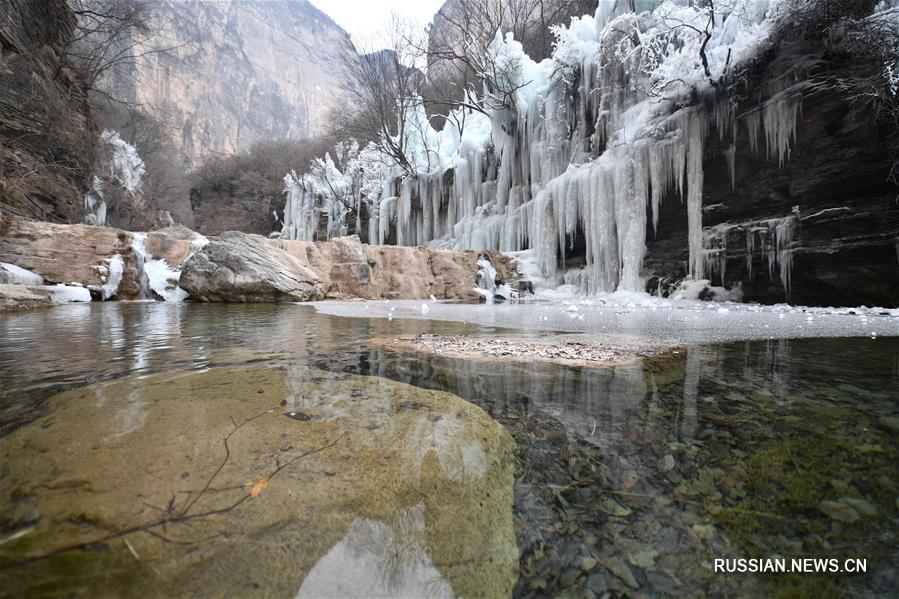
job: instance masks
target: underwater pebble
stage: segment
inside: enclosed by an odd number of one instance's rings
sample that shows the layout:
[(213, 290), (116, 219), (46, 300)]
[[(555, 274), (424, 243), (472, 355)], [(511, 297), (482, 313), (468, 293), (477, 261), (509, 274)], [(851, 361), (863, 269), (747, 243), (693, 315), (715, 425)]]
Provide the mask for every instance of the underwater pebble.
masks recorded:
[(580, 575), (580, 571), (572, 568), (565, 571), (561, 576), (559, 582), (560, 586), (563, 588), (571, 586), (575, 583)]
[(581, 563), (581, 570), (587, 572), (591, 570), (595, 569), (598, 563), (595, 558), (588, 557), (583, 559)]
[(293, 446), (289, 443), (286, 443), (280, 447), (280, 449), (282, 452), (286, 452), (291, 450)]
[(35, 507), (29, 510), (23, 519), (23, 524), (31, 524), (36, 522), (40, 519), (41, 515), (40, 510)]
[(839, 502), (850, 507), (862, 515), (872, 517), (877, 515), (877, 508), (872, 504), (864, 499), (855, 497), (844, 497), (839, 500)]
[(858, 521), (860, 517), (857, 511), (851, 507), (843, 503), (835, 501), (822, 501), (817, 506), (820, 511), (832, 519), (844, 523), (850, 523)]
[(605, 560), (604, 564), (610, 572), (632, 589), (638, 589), (640, 585), (636, 580), (631, 570), (623, 561), (616, 557)]
[(702, 541), (707, 541), (714, 537), (715, 531), (715, 527), (712, 525), (694, 524), (691, 528), (695, 535)]
[(605, 498), (599, 503), (598, 508), (602, 512), (612, 516), (622, 517), (630, 515), (632, 513), (630, 509), (622, 505), (613, 499), (609, 498)]
[(674, 457), (670, 454), (666, 454), (662, 460), (661, 466), (663, 471), (667, 472), (673, 470), (675, 466), (675, 461)]
[(300, 421), (307, 421), (311, 419), (311, 416), (302, 412), (286, 412), (284, 415), (292, 419)]

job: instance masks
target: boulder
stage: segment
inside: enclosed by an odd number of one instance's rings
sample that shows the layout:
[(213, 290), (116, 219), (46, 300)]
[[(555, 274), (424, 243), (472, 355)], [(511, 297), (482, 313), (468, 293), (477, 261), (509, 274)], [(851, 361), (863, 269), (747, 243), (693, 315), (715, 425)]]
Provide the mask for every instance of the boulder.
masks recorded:
[(0, 283), (0, 312), (15, 310), (26, 309), (50, 305), (50, 300), (48, 296), (38, 294), (24, 285)]
[(428, 250), (433, 281), (430, 292), (438, 299), (457, 300), (472, 302), (477, 302), (481, 300), (481, 296), (473, 291), (478, 271), (477, 260), (477, 252), (471, 251)]
[(318, 274), (325, 297), (333, 299), (359, 298), (372, 299), (427, 299), (432, 295), (439, 299), (459, 300), (477, 302), (480, 297), (472, 291), (477, 273), (477, 253), (472, 251), (436, 250), (420, 247), (394, 246), (375, 246), (362, 244), (359, 237), (354, 235), (323, 242), (284, 240), (271, 240), (276, 245)]
[(211, 302), (284, 302), (316, 300), (322, 297), (319, 277), (309, 268), (265, 237), (231, 231), (226, 233), (212, 241), (188, 260), (181, 273), (180, 286), (195, 300)]
[(81, 225), (63, 225), (11, 217), (0, 238), (0, 262), (6, 262), (33, 272), (41, 276), (49, 283), (74, 284), (89, 288), (97, 294), (107, 299), (113, 296), (123, 299), (137, 298), (139, 292), (139, 273), (132, 251), (133, 234), (116, 228)]
[(145, 246), (146, 252), (155, 259), (163, 259), (171, 268), (180, 269), (197, 247), (205, 244), (208, 240), (200, 234), (182, 226), (172, 226), (148, 232), (146, 237)]

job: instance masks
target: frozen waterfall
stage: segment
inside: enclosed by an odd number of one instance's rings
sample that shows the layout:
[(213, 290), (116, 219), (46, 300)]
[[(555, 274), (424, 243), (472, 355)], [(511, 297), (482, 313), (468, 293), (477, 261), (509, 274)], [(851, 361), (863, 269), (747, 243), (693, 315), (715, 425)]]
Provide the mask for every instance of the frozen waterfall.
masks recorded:
[[(788, 3), (740, 0), (718, 7), (710, 23), (708, 9), (685, 2), (639, 0), (634, 13), (625, 9), (630, 3), (601, 1), (595, 15), (572, 19), (569, 27), (554, 27), (555, 49), (551, 57), (535, 63), (511, 35), (497, 35), (489, 47), (489, 63), (497, 66), (515, 86), (514, 105), (484, 111), (456, 108), (441, 131), (431, 129), (421, 101), (405, 114), (404, 130), (422, 133), (403, 140), (413, 173), (391, 164), (389, 157), (361, 159), (378, 151), (370, 144), (340, 171), (329, 158), (302, 178), (287, 176), (284, 237), (312, 240), (319, 214), (328, 214), (328, 235), (343, 234), (330, 220), (339, 217), (347, 189), (353, 189), (355, 205), (367, 204), (370, 242), (456, 247), (461, 249), (512, 251), (533, 249), (543, 279), (562, 281), (560, 267), (578, 237), (586, 248), (582, 277), (589, 292), (645, 289), (643, 267), (647, 233), (657, 229), (661, 202), (681, 199), (688, 223), (688, 276), (697, 281), (724, 271), (723, 263), (710, 257), (713, 234), (703, 229), (703, 163), (709, 135), (718, 134), (733, 179), (737, 131), (745, 131), (751, 148), (782, 164), (789, 158), (805, 85), (797, 74), (782, 78), (771, 88), (750, 92), (752, 108), (737, 115), (736, 99), (722, 90), (731, 75), (769, 47), (769, 35), (781, 19), (789, 18)], [(762, 245), (774, 247), (768, 270), (777, 271), (785, 288), (789, 285), (791, 229), (775, 229)], [(699, 50), (703, 49), (707, 66), (701, 65)], [(478, 99), (469, 97), (465, 104), (477, 104)]]

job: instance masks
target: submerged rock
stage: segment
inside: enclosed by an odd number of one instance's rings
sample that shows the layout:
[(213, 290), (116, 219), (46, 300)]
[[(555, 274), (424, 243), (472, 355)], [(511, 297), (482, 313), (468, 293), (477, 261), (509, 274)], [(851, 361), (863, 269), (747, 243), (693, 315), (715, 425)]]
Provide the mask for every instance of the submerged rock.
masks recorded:
[(838, 501), (822, 501), (817, 506), (820, 511), (832, 519), (844, 523), (852, 523), (858, 521), (860, 518), (858, 511), (848, 504)]
[(181, 274), (180, 285), (193, 299), (210, 302), (285, 302), (314, 300), (321, 297), (320, 282), (317, 275), (291, 255), (277, 247), (264, 237), (231, 231), (226, 233), (212, 241), (188, 260)]
[[(211, 486), (185, 513), (221, 512), (153, 529), (174, 543), (141, 533), (105, 540), (105, 551), (75, 551), (0, 573), (3, 588), (15, 594), (29, 594), (37, 588), (48, 594), (86, 594), (100, 586), (111, 595), (129, 595), (138, 589), (151, 596), (214, 595), (317, 596), (510, 596), (517, 577), (518, 558), (513, 524), (514, 444), (508, 432), (479, 408), (448, 393), (426, 390), (378, 378), (259, 366), (122, 379), (71, 390), (48, 399), (53, 413), (0, 439), (0, 459), (5, 468), (0, 513), (10, 513), (18, 503), (41, 510), (32, 532), (4, 546), (5, 556), (37, 555), (61, 546), (104, 538), (108, 533), (183, 512), (221, 463), (225, 465)], [(284, 418), (279, 399), (316, 417), (305, 422)], [(362, 403), (351, 398), (353, 389), (365, 389), (369, 399)], [(362, 425), (376, 418), (385, 425), (371, 432)], [(296, 446), (289, 454), (281, 451), (288, 439)], [(403, 409), (413, 399), (422, 409)], [(223, 440), (230, 433), (227, 461)]]

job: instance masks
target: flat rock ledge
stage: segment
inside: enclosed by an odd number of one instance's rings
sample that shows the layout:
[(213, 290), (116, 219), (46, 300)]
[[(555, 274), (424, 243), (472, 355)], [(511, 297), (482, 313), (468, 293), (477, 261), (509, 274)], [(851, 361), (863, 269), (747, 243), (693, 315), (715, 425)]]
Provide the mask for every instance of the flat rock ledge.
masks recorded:
[(466, 335), (452, 336), (420, 334), (412, 337), (380, 337), (371, 339), (369, 343), (376, 346), (410, 350), (448, 357), (472, 360), (504, 362), (537, 362), (576, 367), (612, 367), (630, 363), (642, 358), (660, 356), (680, 350), (669, 348), (605, 343), (578, 335), (553, 335), (542, 337), (522, 336), (475, 337)]
[(25, 310), (43, 307), (48, 307), (52, 305), (48, 295), (44, 295), (36, 292), (28, 286), (24, 285), (0, 283), (0, 312), (19, 310)]

